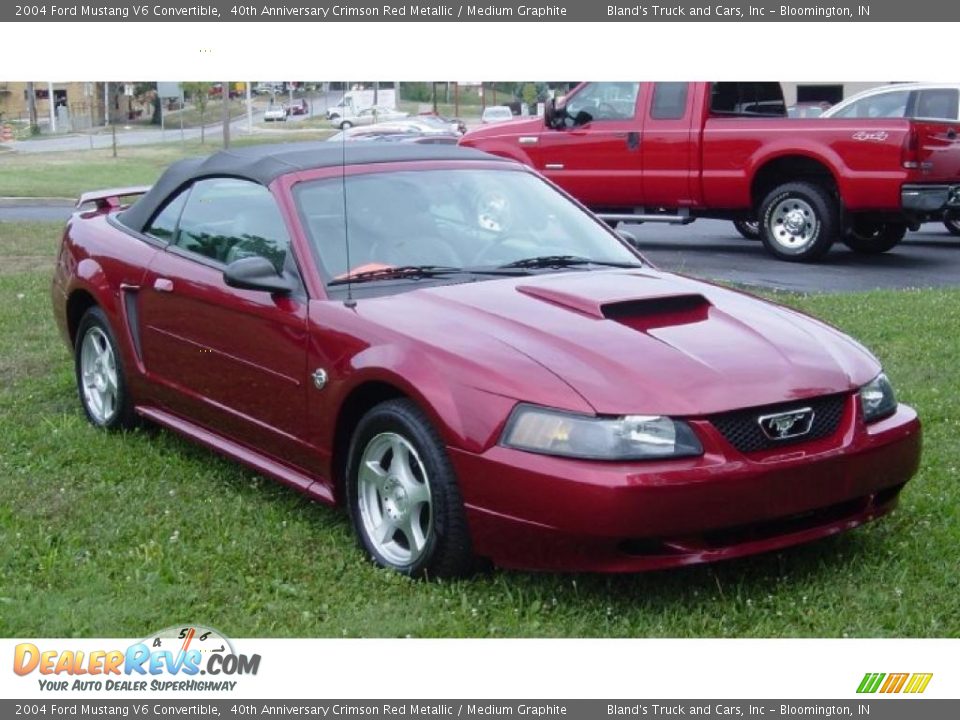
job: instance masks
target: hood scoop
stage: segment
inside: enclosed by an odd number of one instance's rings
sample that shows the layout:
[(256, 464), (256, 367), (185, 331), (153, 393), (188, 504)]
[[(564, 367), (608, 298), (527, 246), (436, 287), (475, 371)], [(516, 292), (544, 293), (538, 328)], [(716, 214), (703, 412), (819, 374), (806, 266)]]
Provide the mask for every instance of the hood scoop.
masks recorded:
[(660, 327), (690, 324), (706, 320), (711, 306), (708, 300), (701, 294), (671, 292), (665, 288), (660, 288), (660, 293), (649, 293), (640, 297), (635, 296), (636, 288), (630, 288), (631, 292), (627, 293), (624, 287), (606, 287), (606, 297), (597, 297), (595, 291), (580, 293), (559, 289), (555, 286), (535, 285), (517, 285), (518, 292), (599, 320), (611, 320), (640, 331), (646, 331)]
[(603, 317), (617, 322), (633, 329), (644, 332), (663, 327), (693, 324), (707, 320), (711, 305), (706, 298), (698, 294), (682, 294), (653, 297), (609, 303), (601, 306)]

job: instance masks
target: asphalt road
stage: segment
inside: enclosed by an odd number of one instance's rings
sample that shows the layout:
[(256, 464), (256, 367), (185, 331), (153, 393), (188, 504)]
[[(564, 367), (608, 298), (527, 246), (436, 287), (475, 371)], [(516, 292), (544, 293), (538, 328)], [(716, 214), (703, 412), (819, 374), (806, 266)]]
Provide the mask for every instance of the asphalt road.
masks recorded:
[(920, 231), (908, 234), (904, 241), (890, 252), (875, 256), (860, 255), (838, 242), (821, 262), (813, 264), (789, 263), (775, 259), (767, 253), (760, 242), (744, 240), (734, 229), (731, 222), (699, 220), (687, 226), (652, 224), (625, 226), (642, 244), (644, 254), (660, 268), (704, 278), (728, 281), (753, 286), (804, 292), (843, 292), (903, 288), (960, 286), (960, 238), (950, 235), (940, 223), (926, 223)]
[[(648, 259), (660, 268), (707, 279), (720, 280), (751, 286), (805, 292), (846, 292), (888, 288), (960, 286), (960, 238), (949, 235), (939, 223), (926, 224), (919, 232), (909, 234), (903, 243), (890, 252), (879, 256), (857, 255), (838, 243), (822, 262), (810, 265), (777, 261), (764, 250), (761, 243), (743, 240), (728, 222), (699, 220), (687, 226), (652, 224), (624, 226), (638, 238)], [(64, 221), (73, 210), (68, 206), (6, 206), (0, 201), (0, 221)]]

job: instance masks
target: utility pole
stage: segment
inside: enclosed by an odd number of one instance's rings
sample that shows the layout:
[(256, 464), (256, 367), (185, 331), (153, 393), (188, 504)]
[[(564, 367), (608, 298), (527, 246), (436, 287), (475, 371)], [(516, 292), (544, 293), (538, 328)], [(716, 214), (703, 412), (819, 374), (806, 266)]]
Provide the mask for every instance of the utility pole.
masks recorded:
[(48, 96), (49, 116), (51, 127), (51, 132), (55, 134), (57, 132), (56, 121), (56, 112), (53, 83), (48, 81)]
[(245, 84), (246, 94), (246, 107), (247, 117), (248, 133), (252, 134), (253, 130), (253, 116), (251, 87), (252, 83), (248, 80)]
[(229, 96), (229, 82), (224, 82), (222, 93), (222, 111), (223, 133), (223, 149), (229, 149), (230, 143), (230, 119)]

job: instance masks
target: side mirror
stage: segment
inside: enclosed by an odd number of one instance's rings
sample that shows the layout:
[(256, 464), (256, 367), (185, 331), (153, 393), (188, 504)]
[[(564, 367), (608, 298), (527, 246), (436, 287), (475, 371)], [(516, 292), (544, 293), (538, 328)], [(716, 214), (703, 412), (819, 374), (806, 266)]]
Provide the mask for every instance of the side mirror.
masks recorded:
[(546, 128), (553, 129), (557, 111), (555, 98), (549, 98), (544, 106), (544, 123)]
[(279, 274), (273, 264), (268, 260), (259, 256), (253, 256), (239, 259), (229, 264), (225, 269), (223, 275), (225, 284), (233, 288), (267, 292), (274, 294), (290, 294), (294, 288), (289, 279)]
[(544, 122), (546, 127), (550, 129), (562, 130), (568, 126), (568, 116), (565, 107), (565, 99), (558, 100), (555, 98), (551, 98), (545, 103), (544, 110)]
[(640, 250), (640, 244), (638, 238), (630, 232), (626, 230), (619, 230), (619, 229), (615, 231), (617, 235), (635, 249)]

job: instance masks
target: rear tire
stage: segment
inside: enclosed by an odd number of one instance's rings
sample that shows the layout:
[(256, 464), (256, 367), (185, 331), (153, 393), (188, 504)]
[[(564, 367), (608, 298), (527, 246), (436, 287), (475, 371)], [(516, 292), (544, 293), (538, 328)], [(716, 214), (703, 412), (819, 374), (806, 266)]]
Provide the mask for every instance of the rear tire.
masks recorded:
[(839, 211), (838, 204), (829, 191), (819, 185), (807, 182), (791, 182), (781, 185), (770, 192), (761, 204), (759, 213), (761, 238), (767, 250), (779, 259), (792, 262), (810, 262), (818, 260), (828, 251), (839, 233)]
[(950, 210), (945, 213), (944, 218), (944, 225), (950, 234), (956, 236), (960, 236), (960, 211), (954, 210)]
[(122, 357), (114, 334), (103, 311), (94, 305), (85, 313), (79, 323), (75, 344), (75, 375), (80, 401), (88, 420), (96, 427), (108, 430), (121, 430), (132, 429), (140, 424), (134, 411)]
[(875, 255), (889, 251), (901, 242), (906, 235), (907, 227), (904, 223), (855, 220), (844, 236), (843, 242), (852, 250), (858, 253)]
[(735, 220), (733, 224), (738, 233), (746, 240), (757, 241), (761, 240), (760, 227), (759, 221), (741, 220)]
[(454, 471), (438, 433), (422, 410), (408, 399), (394, 399), (375, 406), (359, 422), (351, 441), (346, 477), (346, 488), (348, 509), (360, 545), (376, 564), (413, 577), (457, 577), (470, 573), (475, 567), (463, 504)]

